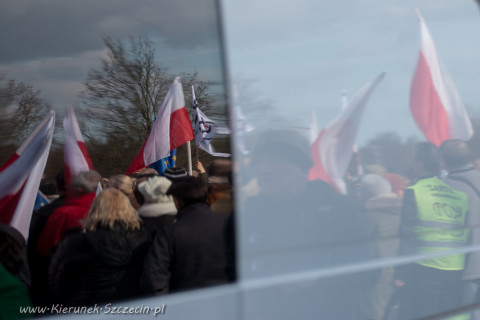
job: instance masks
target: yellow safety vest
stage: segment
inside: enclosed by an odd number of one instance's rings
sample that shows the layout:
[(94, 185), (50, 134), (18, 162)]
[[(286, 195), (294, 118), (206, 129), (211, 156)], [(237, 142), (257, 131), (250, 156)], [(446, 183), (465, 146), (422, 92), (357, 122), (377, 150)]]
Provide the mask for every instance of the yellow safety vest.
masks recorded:
[[(469, 230), (466, 227), (466, 215), (468, 211), (468, 203), (466, 194), (450, 187), (441, 180), (437, 178), (421, 179), (414, 185), (408, 188), (414, 191), (417, 208), (417, 214), (414, 229), (417, 253), (431, 253), (445, 251), (464, 246), (468, 243)], [(455, 254), (419, 261), (418, 263), (424, 266), (445, 270), (463, 270), (465, 265), (465, 254)]]

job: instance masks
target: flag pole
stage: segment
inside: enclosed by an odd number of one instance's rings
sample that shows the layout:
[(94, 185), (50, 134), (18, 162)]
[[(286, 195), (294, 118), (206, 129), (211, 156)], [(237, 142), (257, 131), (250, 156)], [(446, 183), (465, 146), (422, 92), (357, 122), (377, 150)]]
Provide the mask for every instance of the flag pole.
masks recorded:
[(192, 175), (192, 166), (191, 149), (191, 144), (189, 140), (187, 143), (187, 150), (188, 166), (188, 172), (191, 177)]

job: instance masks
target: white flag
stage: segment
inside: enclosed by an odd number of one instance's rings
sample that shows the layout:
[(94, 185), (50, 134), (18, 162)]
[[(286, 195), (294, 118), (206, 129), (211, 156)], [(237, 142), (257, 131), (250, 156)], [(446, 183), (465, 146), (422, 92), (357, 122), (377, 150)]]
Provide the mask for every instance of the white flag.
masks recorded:
[(217, 125), (214, 121), (210, 119), (201, 111), (197, 105), (196, 99), (194, 91), (194, 87), (192, 84), (192, 96), (194, 113), (195, 127), (194, 131), (195, 133), (195, 144), (196, 146), (214, 156), (221, 157), (228, 157), (232, 156), (228, 153), (219, 153), (215, 152), (211, 144), (211, 140), (215, 137), (216, 134), (229, 134), (231, 133), (230, 129), (226, 126)]
[(31, 218), (42, 175), (44, 171), (49, 153), (53, 135), (55, 119), (55, 112), (52, 110), (49, 115), (42, 121), (18, 149), (14, 155), (0, 169), (0, 223), (8, 224), (20, 231), (25, 238), (28, 238), (29, 227)]
[(79, 172), (93, 170), (93, 165), (82, 135), (74, 112), (72, 106), (66, 106), (66, 112), (63, 120), (64, 134), (64, 157), (65, 179), (66, 186)]
[(370, 96), (373, 90), (383, 78), (385, 73), (382, 73), (373, 81), (362, 88), (348, 104), (338, 117), (322, 130), (315, 141), (311, 146), (311, 152), (314, 165), (310, 170), (309, 175), (310, 180), (320, 179), (330, 184), (340, 193), (346, 194), (346, 186), (343, 178), (347, 170), (354, 150), (355, 140), (361, 120), (364, 111)]

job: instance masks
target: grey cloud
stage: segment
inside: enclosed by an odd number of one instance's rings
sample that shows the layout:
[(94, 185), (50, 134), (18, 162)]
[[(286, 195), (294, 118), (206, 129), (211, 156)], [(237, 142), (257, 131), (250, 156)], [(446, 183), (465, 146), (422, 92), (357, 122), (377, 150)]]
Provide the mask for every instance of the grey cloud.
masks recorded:
[(3, 9), (0, 13), (0, 41), (2, 48), (0, 55), (0, 63), (5, 63), (42, 57), (57, 57), (74, 55), (84, 51), (101, 49), (103, 45), (100, 37), (105, 34), (118, 38), (138, 35), (141, 31), (146, 29), (162, 37), (170, 45), (181, 48), (193, 48), (200, 44), (211, 43), (217, 37), (214, 0), (189, 1), (188, 4), (182, 1), (160, 0), (139, 0), (135, 1), (127, 0), (85, 0), (81, 1), (47, 0), (0, 0), (0, 5)]

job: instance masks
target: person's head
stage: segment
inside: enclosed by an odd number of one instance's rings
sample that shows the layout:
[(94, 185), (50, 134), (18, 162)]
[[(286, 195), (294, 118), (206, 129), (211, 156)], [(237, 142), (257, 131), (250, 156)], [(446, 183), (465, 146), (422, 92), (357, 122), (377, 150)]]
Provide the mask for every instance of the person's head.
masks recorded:
[(386, 173), (382, 175), (392, 186), (392, 191), (396, 194), (401, 198), (403, 198), (405, 188), (408, 184), (406, 178), (398, 174), (392, 173)]
[(439, 148), (442, 160), (447, 170), (456, 168), (461, 167), (470, 163), (470, 157), (471, 153), (469, 148), (466, 142), (458, 139), (454, 139), (450, 140), (447, 140), (442, 143)]
[(195, 203), (202, 202), (206, 202), (208, 190), (207, 185), (202, 179), (190, 176), (186, 176), (175, 180), (167, 191), (167, 195), (173, 196), (176, 205), (178, 209), (189, 205)]
[(110, 176), (107, 183), (107, 188), (114, 188), (119, 190), (128, 196), (129, 195), (133, 193), (135, 186), (135, 184), (136, 180), (126, 175), (121, 174), (117, 174), (117, 175)]
[(74, 177), (70, 183), (70, 190), (74, 196), (79, 196), (85, 194), (92, 193), (96, 191), (98, 184), (101, 180), (101, 175), (97, 171), (91, 170), (93, 171), (89, 171), (81, 172)]
[(98, 194), (93, 202), (87, 217), (83, 222), (84, 227), (88, 230), (93, 231), (99, 227), (103, 227), (111, 229), (114, 229), (115, 224), (122, 224), (125, 228), (135, 230), (140, 228), (140, 219), (136, 211), (125, 194), (118, 190), (113, 188), (108, 188)]
[(47, 183), (40, 185), (39, 190), (41, 192), (48, 198), (50, 199), (58, 197), (58, 194), (56, 186), (54, 183)]
[(415, 174), (417, 178), (424, 176), (434, 176), (439, 174), (440, 170), (440, 158), (439, 154), (438, 149), (435, 145), (429, 142), (422, 142), (417, 144), (415, 154)]
[(177, 167), (173, 168), (168, 168), (164, 171), (163, 176), (167, 178), (172, 181), (174, 181), (174, 180), (188, 176), (188, 174), (185, 168), (180, 167)]
[(164, 177), (151, 177), (146, 181), (142, 182), (138, 187), (139, 190), (144, 197), (146, 203), (156, 203), (171, 202), (173, 201), (172, 196), (166, 194), (172, 183), (171, 181)]
[(371, 174), (383, 175), (383, 174), (387, 173), (387, 171), (383, 166), (376, 164), (367, 165), (365, 169), (366, 173)]
[(136, 185), (134, 189), (134, 198), (132, 202), (136, 210), (137, 209), (143, 205), (145, 201), (143, 196), (139, 190), (138, 189), (139, 184), (140, 184), (145, 181), (146, 181), (150, 178), (159, 176), (158, 171), (152, 168), (144, 168), (137, 173), (136, 178)]
[(144, 168), (137, 173), (136, 176), (137, 185), (144, 181), (145, 181), (152, 177), (156, 177), (159, 176), (158, 171), (152, 168)]
[(146, 181), (142, 182), (138, 187), (139, 192), (142, 194), (145, 200), (145, 203), (149, 204), (153, 203), (157, 204), (156, 209), (158, 211), (158, 214), (170, 213), (175, 214), (177, 211), (172, 195), (167, 195), (168, 190), (173, 183), (165, 177), (151, 177)]
[(357, 186), (358, 188), (358, 192), (359, 200), (363, 201), (383, 195), (392, 193), (392, 187), (389, 181), (380, 175), (378, 174), (366, 174), (360, 178), (359, 182)]
[(232, 189), (232, 185), (231, 181), (232, 177), (232, 164), (231, 160), (225, 159), (218, 159), (211, 162), (207, 170), (208, 176), (207, 180), (209, 192), (221, 192), (230, 193)]

